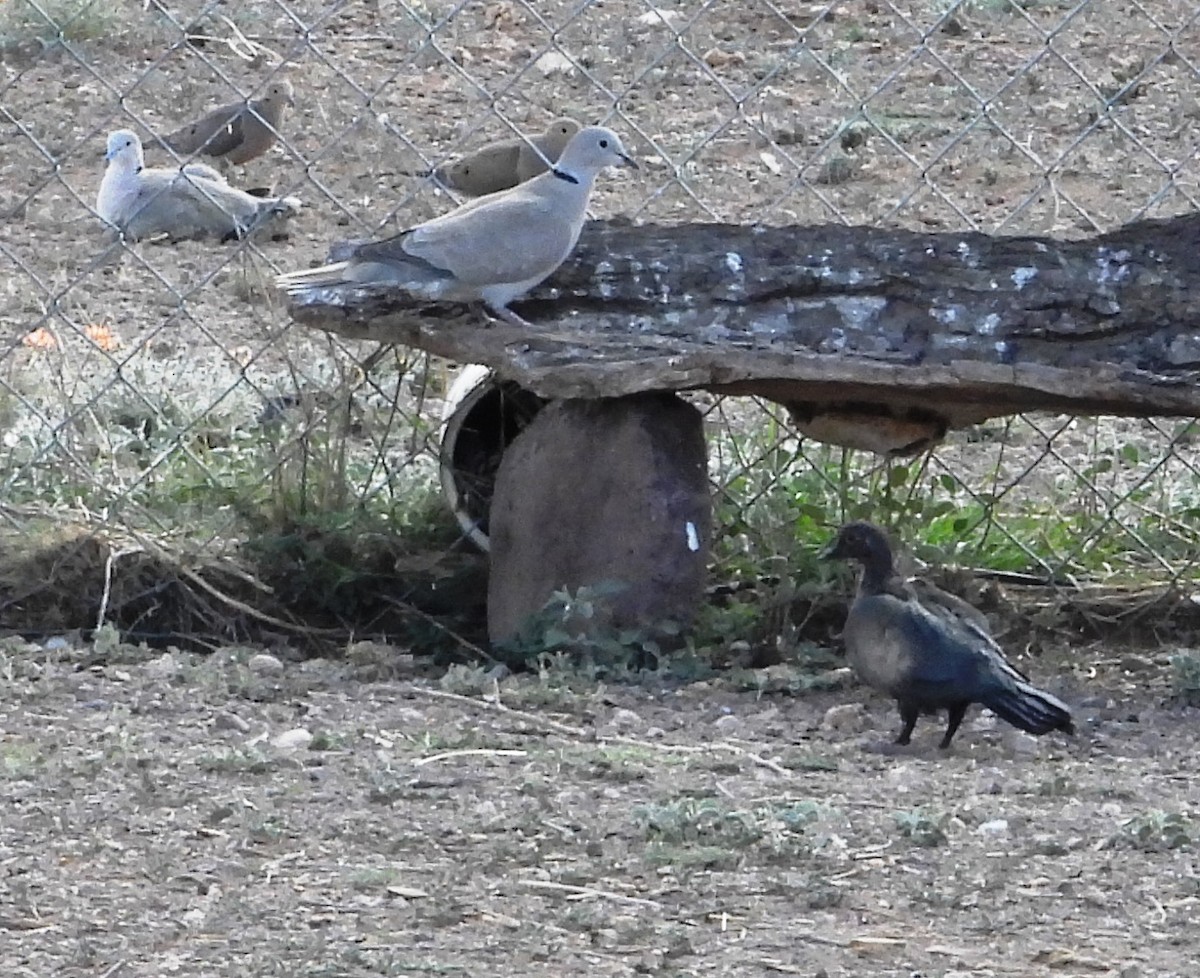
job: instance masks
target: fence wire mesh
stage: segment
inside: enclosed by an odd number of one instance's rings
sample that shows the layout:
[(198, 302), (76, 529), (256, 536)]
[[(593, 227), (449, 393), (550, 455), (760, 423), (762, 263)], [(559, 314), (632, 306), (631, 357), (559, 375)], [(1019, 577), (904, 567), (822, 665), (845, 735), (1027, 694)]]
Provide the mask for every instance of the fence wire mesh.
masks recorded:
[[(110, 592), (117, 554), (144, 552), (151, 541), (212, 561), (243, 550), (269, 526), (308, 527), (371, 516), (374, 529), (421, 541), (435, 517), (438, 439), (452, 366), (292, 327), (269, 286), (272, 274), (316, 263), (332, 240), (392, 231), (448, 210), (455, 195), (421, 174), (490, 139), (539, 131), (561, 114), (616, 127), (643, 163), (640, 176), (602, 181), (591, 211), (640, 221), (829, 222), (1076, 236), (1196, 208), (1200, 5), (1162, 0), (920, 0), (850, 4), (760, 0), (407, 2), (12, 0), (0, 6), (0, 173), (0, 250), (6, 270), (0, 300), (0, 510), (13, 538), (37, 541), (73, 525), (122, 535), (129, 547), (110, 550), (88, 613), (100, 622), (120, 604)], [(708, 411), (718, 509), (717, 576), (787, 575), (795, 552), (846, 516), (867, 515), (897, 526), (932, 554), (1057, 583), (1186, 590), (1200, 554), (1194, 429), (1187, 421), (1026, 417), (979, 426), (915, 461), (886, 461), (800, 440), (771, 405), (719, 400)], [(232, 182), (303, 201), (285, 234), (225, 242), (114, 241), (95, 211), (107, 133), (129, 127), (144, 140), (151, 165), (179, 165), (156, 139), (215, 105), (251, 99), (285, 76), (297, 91), (270, 153), (229, 171)], [(67, 622), (30, 597), (49, 567), (25, 560), (4, 569), (9, 627), (52, 627)], [(361, 630), (373, 627), (344, 604), (332, 620)], [(330, 588), (345, 586), (347, 567), (327, 554)], [(155, 584), (127, 599), (149, 616)], [(302, 548), (311, 540), (298, 531), (278, 547)], [(369, 573), (403, 573), (395, 559)]]

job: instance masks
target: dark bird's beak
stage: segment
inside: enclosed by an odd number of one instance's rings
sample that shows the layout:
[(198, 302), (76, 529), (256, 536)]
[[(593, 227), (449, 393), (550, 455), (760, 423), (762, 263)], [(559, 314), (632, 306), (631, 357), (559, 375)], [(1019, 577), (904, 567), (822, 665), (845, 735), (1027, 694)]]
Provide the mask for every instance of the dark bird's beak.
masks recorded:
[(636, 170), (640, 170), (639, 164), (630, 156), (624, 153), (619, 154), (625, 165)]
[(839, 547), (840, 543), (840, 536), (826, 544), (818, 553), (818, 559), (823, 560), (830, 560), (842, 558)]

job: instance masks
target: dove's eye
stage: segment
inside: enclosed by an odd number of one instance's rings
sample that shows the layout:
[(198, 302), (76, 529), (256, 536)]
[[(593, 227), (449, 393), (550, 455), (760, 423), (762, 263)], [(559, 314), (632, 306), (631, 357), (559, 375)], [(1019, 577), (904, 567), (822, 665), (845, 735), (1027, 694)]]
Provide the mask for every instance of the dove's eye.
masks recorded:
[(609, 144), (608, 140), (602, 139), (599, 144), (601, 148), (608, 148)]

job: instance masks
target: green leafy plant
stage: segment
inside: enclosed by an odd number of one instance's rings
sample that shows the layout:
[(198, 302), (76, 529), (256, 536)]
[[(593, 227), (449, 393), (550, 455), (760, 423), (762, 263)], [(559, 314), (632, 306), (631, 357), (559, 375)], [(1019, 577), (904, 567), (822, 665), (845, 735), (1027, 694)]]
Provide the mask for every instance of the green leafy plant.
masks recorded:
[(1171, 656), (1170, 661), (1172, 672), (1172, 684), (1178, 698), (1190, 706), (1200, 706), (1200, 657), (1188, 652), (1181, 652)]
[(0, 50), (36, 43), (47, 45), (52, 43), (93, 40), (111, 35), (123, 20), (122, 6), (110, 0), (10, 0), (0, 6)]
[(1146, 851), (1157, 851), (1172, 850), (1191, 846), (1195, 828), (1192, 819), (1181, 813), (1171, 813), (1154, 809), (1134, 817), (1123, 823), (1105, 842), (1108, 848), (1130, 848)]
[(816, 801), (806, 800), (745, 808), (736, 808), (714, 798), (684, 798), (676, 801), (643, 807), (636, 813), (647, 839), (647, 856), (652, 862), (683, 868), (732, 868), (744, 859), (764, 861), (777, 865), (806, 859), (822, 841), (811, 829), (825, 814), (824, 808)]
[(665, 620), (644, 628), (622, 628), (613, 626), (611, 618), (611, 601), (625, 591), (629, 585), (614, 581), (605, 581), (571, 591), (563, 589), (553, 592), (541, 610), (524, 621), (515, 638), (498, 646), (497, 653), (504, 661), (519, 664), (535, 664), (544, 672), (570, 668), (597, 677), (657, 666), (664, 642), (677, 640), (682, 630), (677, 622)]
[(946, 813), (936, 814), (920, 808), (912, 810), (894, 813), (893, 818), (902, 836), (910, 840), (914, 845), (922, 847), (937, 847), (946, 842), (947, 838), (944, 827), (949, 817)]

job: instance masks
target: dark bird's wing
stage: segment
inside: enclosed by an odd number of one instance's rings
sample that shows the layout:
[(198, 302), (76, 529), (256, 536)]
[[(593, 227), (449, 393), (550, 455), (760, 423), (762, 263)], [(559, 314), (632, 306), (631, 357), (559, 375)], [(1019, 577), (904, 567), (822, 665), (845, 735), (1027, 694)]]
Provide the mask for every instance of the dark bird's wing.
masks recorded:
[(972, 626), (986, 636), (991, 637), (991, 624), (984, 614), (967, 601), (955, 594), (945, 590), (926, 578), (918, 576), (912, 576), (903, 583), (910, 589), (911, 594), (928, 610), (936, 614), (946, 616)]
[(1033, 685), (1023, 673), (1010, 663), (990, 633), (971, 617), (958, 614), (946, 606), (930, 608), (911, 597), (905, 602), (899, 632), (910, 651), (911, 667), (907, 686), (895, 694), (928, 709), (973, 701), (986, 706), (1007, 722), (1030, 733), (1043, 734), (1056, 729), (1072, 734), (1073, 725), (1069, 708), (1061, 700)]
[(979, 674), (982, 658), (975, 649), (940, 618), (930, 613), (912, 598), (885, 593), (861, 596), (854, 602), (847, 620), (845, 638), (849, 659), (861, 678), (870, 685), (899, 699), (914, 702), (927, 709), (973, 700), (979, 688)]

